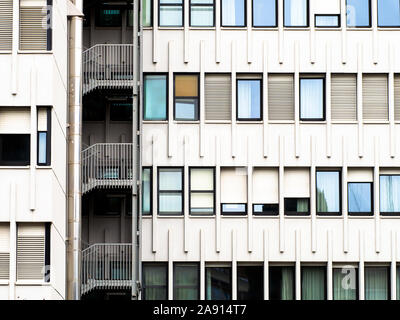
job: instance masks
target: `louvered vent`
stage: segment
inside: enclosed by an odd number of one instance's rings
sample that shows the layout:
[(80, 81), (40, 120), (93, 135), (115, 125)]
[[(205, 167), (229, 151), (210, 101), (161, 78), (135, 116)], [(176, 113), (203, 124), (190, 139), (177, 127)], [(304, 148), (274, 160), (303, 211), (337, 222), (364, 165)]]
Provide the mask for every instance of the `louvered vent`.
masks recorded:
[(17, 250), (17, 280), (44, 280), (45, 252), (45, 226), (41, 224), (39, 225), (27, 225), (18, 225)]
[(0, 50), (12, 50), (12, 40), (13, 20), (13, 0), (1, 0), (0, 3)]
[(20, 50), (47, 50), (47, 29), (46, 24), (47, 18), (46, 7), (20, 7)]
[(268, 92), (269, 114), (269, 120), (294, 120), (294, 86), (293, 75), (270, 74), (268, 78)]
[(231, 103), (232, 105), (231, 96), (231, 77), (228, 75), (205, 75), (205, 116), (206, 120), (231, 120)]
[(331, 114), (332, 120), (357, 120), (357, 76), (354, 74), (332, 74), (331, 83)]
[(386, 74), (363, 74), (363, 120), (388, 120), (388, 78)]
[(400, 74), (396, 74), (394, 80), (394, 101), (395, 109), (394, 107), (395, 115), (395, 119), (396, 121), (400, 121)]
[(5, 223), (0, 223), (0, 279), (3, 280), (7, 280), (10, 278), (9, 277), (10, 256), (9, 251), (9, 237), (10, 239), (9, 230), (9, 225)]

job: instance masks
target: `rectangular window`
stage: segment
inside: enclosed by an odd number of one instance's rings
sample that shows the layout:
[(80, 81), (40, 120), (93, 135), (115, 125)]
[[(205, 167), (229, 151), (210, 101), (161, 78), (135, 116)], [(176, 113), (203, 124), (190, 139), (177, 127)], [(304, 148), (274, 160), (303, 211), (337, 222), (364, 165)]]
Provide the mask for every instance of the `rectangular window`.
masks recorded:
[(371, 27), (371, 13), (370, 9), (371, 1), (369, 0), (346, 0), (347, 22), (347, 27)]
[(285, 215), (292, 216), (308, 216), (310, 213), (309, 205), (310, 199), (308, 198), (286, 198), (284, 199), (285, 211)]
[(349, 215), (374, 215), (372, 210), (373, 206), (372, 187), (372, 183), (366, 182), (348, 182), (348, 211)]
[(279, 204), (253, 204), (253, 215), (259, 216), (266, 215), (270, 215), (272, 216), (279, 215)]
[(190, 121), (190, 120), (194, 121), (199, 120), (199, 75), (183, 74), (185, 75), (175, 75), (174, 79), (175, 85), (174, 92), (175, 120)]
[(231, 267), (214, 267), (208, 266), (205, 268), (206, 278), (206, 282), (205, 286), (206, 294), (206, 300), (231, 300), (232, 296), (232, 280)]
[(303, 266), (301, 269), (301, 292), (302, 300), (326, 300), (326, 267), (322, 266)]
[(262, 99), (261, 94), (261, 79), (237, 79), (237, 120), (261, 120), (262, 116), (262, 112), (261, 103)]
[(378, 0), (378, 26), (381, 27), (399, 27), (400, 25), (400, 1), (398, 0)]
[(215, 168), (190, 168), (190, 214), (195, 215), (211, 215), (215, 214), (214, 206), (215, 200), (215, 186), (214, 182), (215, 176)]
[(49, 166), (51, 163), (51, 108), (45, 108), (39, 107), (37, 110), (38, 115), (37, 124), (37, 130), (38, 128), (37, 137), (37, 164), (40, 166)]
[(309, 7), (308, 0), (284, 0), (284, 27), (309, 27)]
[(195, 263), (194, 264), (188, 263), (174, 263), (174, 282), (173, 286), (174, 294), (174, 300), (199, 300), (199, 281), (200, 275), (199, 265)]
[(150, 168), (143, 168), (142, 171), (142, 215), (151, 215), (152, 213), (152, 169)]
[(231, 76), (228, 74), (205, 74), (204, 86), (205, 94), (204, 92), (205, 102), (205, 116), (206, 120), (231, 120), (232, 91)]
[[(113, 121), (132, 121), (132, 114), (133, 110), (132, 103), (132, 98), (130, 97), (119, 97), (109, 103), (110, 109), (110, 120)], [(117, 100), (117, 99), (121, 99), (122, 100)]]
[(261, 168), (253, 168), (253, 178), (252, 180), (253, 184), (252, 188), (253, 208), (253, 215), (279, 215), (279, 199), (278, 184), (279, 180), (278, 175), (278, 168)]
[(325, 120), (325, 78), (300, 78), (300, 119), (303, 120), (317, 120), (315, 121)]
[(144, 111), (143, 120), (167, 120), (167, 75), (160, 75), (162, 74), (154, 75), (144, 75)]
[(0, 50), (6, 50), (11, 51), (12, 49), (13, 15), (13, 0), (4, 0), (0, 2), (0, 20), (2, 23), (0, 26)]
[(221, 214), (224, 215), (246, 215), (247, 213), (247, 204), (232, 204), (222, 203), (221, 206)]
[(253, 0), (253, 7), (252, 5), (253, 13), (253, 27), (277, 27), (277, 0)]
[(386, 300), (390, 299), (390, 272), (388, 267), (365, 267), (364, 274), (365, 272), (365, 300)]
[(152, 25), (152, 7), (153, 1), (151, 0), (143, 0), (142, 3), (142, 23), (143, 27), (151, 27)]
[(0, 280), (9, 280), (10, 262), (10, 228), (9, 223), (0, 223)]
[(362, 92), (363, 100), (363, 120), (374, 120), (387, 121), (389, 118), (389, 102), (388, 79), (388, 74), (363, 74)]
[(264, 274), (264, 266), (237, 266), (237, 300), (264, 300), (264, 280), (263, 282)]
[(220, 182), (221, 188), (221, 214), (230, 215), (246, 215), (247, 211), (247, 169), (242, 167), (225, 167), (221, 169), (221, 178)]
[(20, 12), (19, 23), (20, 27), (19, 32), (19, 50), (32, 50), (34, 51), (39, 50), (52, 50), (52, 0), (20, 0)]
[(122, 23), (122, 16), (121, 9), (114, 7), (98, 7), (100, 8), (96, 8), (96, 18), (95, 23), (97, 27), (121, 27)]
[(183, 26), (183, 0), (159, 0), (159, 27), (179, 27)]
[(28, 166), (30, 163), (30, 134), (0, 134), (0, 166)]
[(340, 182), (340, 171), (317, 171), (316, 176), (317, 210), (317, 214), (322, 215), (341, 215), (341, 205)]
[(161, 215), (183, 215), (183, 168), (158, 168), (158, 213)]
[(165, 300), (168, 298), (167, 283), (168, 276), (167, 275), (167, 263), (143, 263), (143, 300)]
[(214, 27), (214, 11), (215, 5), (214, 0), (190, 0), (190, 26), (195, 27)]
[(294, 93), (294, 78), (293, 74), (268, 74), (268, 107), (269, 111), (268, 112), (269, 120), (294, 120), (294, 106), (295, 102)]
[(345, 267), (341, 268), (333, 268), (333, 300), (357, 300), (358, 296), (358, 285), (357, 268), (351, 267)]
[(380, 211), (382, 215), (396, 215), (400, 214), (400, 175), (380, 175)]
[(221, 21), (221, 26), (226, 27), (246, 27), (246, 0), (221, 0), (221, 5), (222, 9), (221, 16), (222, 14)]
[(269, 300), (294, 300), (295, 296), (295, 284), (294, 280), (295, 276), (295, 272), (294, 267), (290, 266), (269, 266)]
[(315, 27), (332, 28), (336, 28), (340, 27), (340, 15), (322, 15), (324, 14), (317, 15), (316, 13), (315, 18)]

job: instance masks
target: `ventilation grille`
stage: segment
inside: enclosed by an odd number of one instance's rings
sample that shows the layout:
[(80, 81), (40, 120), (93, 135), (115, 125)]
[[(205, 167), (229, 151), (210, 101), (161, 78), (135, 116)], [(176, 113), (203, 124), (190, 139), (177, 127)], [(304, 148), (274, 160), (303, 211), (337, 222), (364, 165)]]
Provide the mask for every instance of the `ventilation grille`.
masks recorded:
[(44, 278), (45, 252), (45, 236), (35, 236), (19, 235), (17, 241), (17, 279), (20, 280), (28, 279), (31, 280), (41, 280)]
[(0, 3), (0, 50), (12, 50), (12, 40), (13, 20), (13, 4), (12, 0), (1, 0)]
[(368, 74), (363, 76), (363, 119), (368, 120), (388, 120), (388, 80), (387, 75), (377, 74)]
[(46, 7), (20, 7), (20, 50), (47, 50), (47, 16)]
[(231, 103), (232, 105), (231, 97), (231, 77), (228, 75), (205, 75), (205, 112), (206, 120), (231, 120)]
[(331, 114), (332, 120), (357, 120), (357, 76), (354, 74), (333, 74), (331, 80)]
[(394, 102), (395, 108), (394, 106), (395, 115), (395, 119), (396, 121), (400, 121), (400, 74), (396, 74), (394, 80)]
[(268, 92), (269, 114), (269, 120), (294, 120), (294, 86), (293, 75), (269, 75), (268, 80)]

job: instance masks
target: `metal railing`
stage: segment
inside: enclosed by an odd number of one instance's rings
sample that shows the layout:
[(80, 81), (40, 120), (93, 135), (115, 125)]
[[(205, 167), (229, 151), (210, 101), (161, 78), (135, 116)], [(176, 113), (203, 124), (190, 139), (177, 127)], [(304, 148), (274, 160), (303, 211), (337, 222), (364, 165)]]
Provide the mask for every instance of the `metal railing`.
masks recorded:
[(133, 143), (97, 143), (82, 151), (82, 192), (83, 194), (95, 188), (116, 188), (131, 187), (133, 183)]
[(90, 246), (82, 251), (82, 268), (81, 295), (86, 294), (95, 289), (129, 289), (132, 285), (132, 244), (108, 244), (99, 243)]
[(132, 44), (98, 44), (84, 51), (82, 59), (83, 63), (83, 86), (82, 90), (84, 95), (97, 88), (104, 89), (128, 89), (133, 87), (133, 58), (134, 48)]

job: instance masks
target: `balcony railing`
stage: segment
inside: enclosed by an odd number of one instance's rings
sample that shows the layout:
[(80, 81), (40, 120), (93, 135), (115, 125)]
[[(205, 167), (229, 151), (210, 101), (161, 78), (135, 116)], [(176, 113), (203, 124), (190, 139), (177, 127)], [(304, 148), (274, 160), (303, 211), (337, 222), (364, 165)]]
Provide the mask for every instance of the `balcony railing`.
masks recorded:
[(131, 187), (133, 182), (133, 143), (98, 143), (100, 144), (95, 144), (82, 151), (82, 194), (96, 188), (124, 188)]
[(95, 89), (128, 89), (133, 87), (133, 53), (134, 48), (132, 44), (98, 44), (83, 52), (83, 93), (84, 95)]
[(93, 290), (108, 289), (130, 289), (132, 286), (132, 244), (95, 244), (90, 246), (82, 251), (82, 265), (81, 295), (86, 294)]

